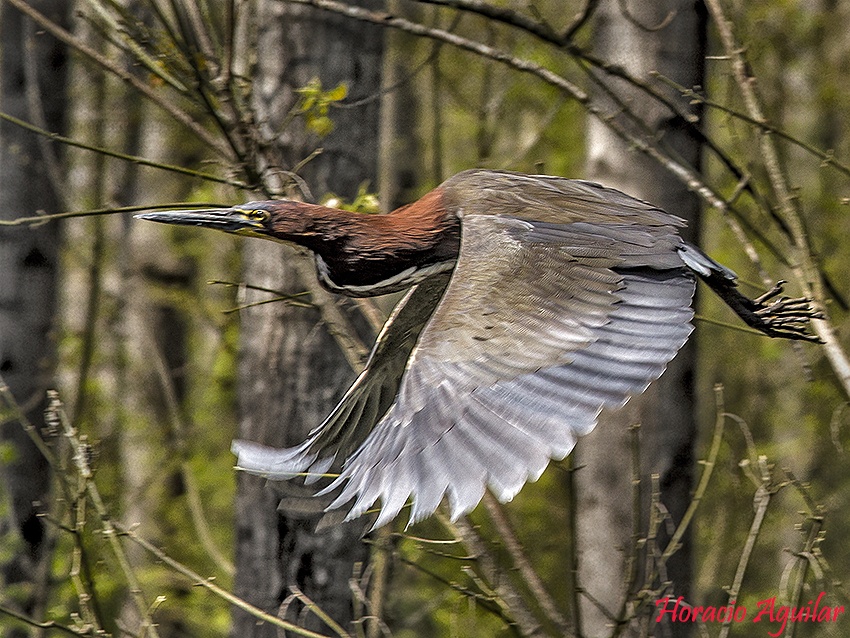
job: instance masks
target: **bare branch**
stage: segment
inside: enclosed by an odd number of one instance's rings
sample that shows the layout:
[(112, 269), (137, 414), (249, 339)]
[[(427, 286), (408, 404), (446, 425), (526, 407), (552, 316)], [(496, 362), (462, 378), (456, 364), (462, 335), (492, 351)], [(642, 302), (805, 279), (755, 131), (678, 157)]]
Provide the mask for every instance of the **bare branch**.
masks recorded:
[(263, 611), (215, 584), (212, 579), (204, 577), (169, 556), (133, 531), (125, 527), (120, 523), (109, 520), (110, 525), (121, 535), (126, 537), (150, 553), (158, 560), (189, 579), (196, 585), (200, 586), (210, 591), (215, 595), (256, 617), (257, 619), (306, 638), (329, 638), (331, 637), (295, 625)]
[(749, 124), (763, 132), (772, 134), (800, 148), (820, 160), (822, 166), (829, 166), (850, 178), (850, 165), (838, 160), (832, 151), (825, 151), (803, 140), (772, 124), (768, 121), (760, 121), (747, 114), (710, 99), (706, 95), (691, 88), (685, 87), (660, 74), (654, 74), (657, 78), (678, 91), (686, 98), (710, 108), (715, 109), (745, 123)]
[(0, 220), (0, 226), (17, 226), (30, 225), (37, 226), (53, 220), (104, 215), (120, 214), (150, 210), (165, 210), (179, 208), (183, 209), (192, 207), (203, 208), (210, 208), (219, 207), (220, 204), (199, 203), (195, 204), (177, 203), (157, 204), (155, 205), (141, 205), (95, 209), (83, 211), (76, 211), (21, 217), (10, 220)]
[[(765, 129), (760, 138), (760, 147), (769, 178), (791, 236), (795, 261), (792, 271), (805, 296), (814, 300), (816, 310), (826, 317), (822, 280), (814, 260), (809, 240), (802, 221), (802, 212), (799, 199), (793, 196), (784, 175), (776, 146), (769, 131)], [(727, 18), (719, 0), (707, 0), (706, 5), (714, 20), (726, 53), (732, 63), (733, 73), (750, 116), (756, 122), (767, 122), (755, 89), (755, 78), (751, 75), (742, 49), (735, 40), (731, 23)], [(833, 327), (828, 318), (811, 320), (814, 331), (823, 342), (823, 347), (834, 372), (846, 394), (850, 397), (850, 360), (840, 343)]]
[[(528, 608), (520, 594), (510, 582), (500, 574), (495, 561), (484, 542), (470, 524), (463, 518), (453, 524), (442, 511), (438, 510), (435, 514), (440, 522), (455, 536), (460, 539), (469, 552), (474, 555), (481, 575), (490, 583), (497, 601), (507, 617), (512, 619), (519, 634), (523, 636), (535, 636), (540, 635), (541, 629), (540, 624)], [(485, 583), (479, 581), (479, 586), (488, 587)]]
[(582, 89), (565, 78), (531, 61), (511, 55), (501, 50), (441, 29), (428, 27), (384, 12), (371, 11), (334, 0), (280, 0), (291, 3), (312, 6), (328, 11), (348, 16), (352, 18), (402, 30), (406, 32), (436, 40), (442, 41), (457, 47), (507, 65), (519, 71), (534, 75), (565, 92), (581, 103), (588, 103), (589, 97)]
[(166, 400), (166, 406), (171, 419), (172, 429), (178, 444), (179, 469), (186, 493), (187, 502), (193, 524), (197, 533), (198, 540), (213, 562), (226, 574), (232, 577), (235, 573), (235, 567), (219, 548), (215, 540), (201, 501), (200, 491), (186, 454), (188, 427), (184, 422), (172, 376), (169, 371), (162, 352), (153, 336), (147, 333), (143, 336), (147, 342), (147, 350), (153, 354), (152, 358), (161, 389)]
[(76, 628), (67, 626), (53, 621), (40, 622), (1, 603), (0, 604), (0, 614), (4, 614), (34, 628), (41, 629), (51, 629), (59, 631), (78, 638), (81, 634)]
[(3, 112), (0, 112), (0, 119), (4, 120), (55, 142), (79, 148), (136, 164), (182, 174), (192, 177), (196, 177), (204, 180), (229, 185), (243, 190), (250, 187), (240, 181), (221, 177), (209, 173), (198, 171), (180, 166), (153, 161), (143, 157), (122, 153), (69, 138), (54, 132), (52, 132)]
[(325, 323), (330, 333), (336, 340), (353, 371), (359, 373), (369, 354), (369, 349), (357, 335), (354, 327), (349, 320), (341, 311), (337, 299), (319, 285), (312, 264), (302, 257), (296, 260), (295, 264), (301, 280), (308, 288), (312, 303), (319, 308), (322, 319)]
[(128, 586), (130, 599), (132, 600), (141, 619), (141, 637), (159, 638), (157, 627), (150, 614), (150, 607), (147, 603), (138, 579), (130, 564), (127, 554), (116, 534), (116, 529), (112, 522), (99, 492), (92, 479), (92, 472), (88, 459), (89, 455), (87, 447), (81, 440), (76, 430), (67, 417), (58, 395), (55, 391), (48, 391), (48, 418), (53, 420), (61, 426), (63, 435), (71, 445), (73, 453), (73, 460), (78, 474), (82, 482), (82, 486), (93, 505), (101, 523), (103, 534), (118, 563)]
[(505, 546), (514, 564), (537, 602), (547, 617), (557, 628), (560, 634), (564, 636), (576, 636), (575, 631), (571, 624), (563, 615), (530, 562), (517, 537), (501, 505), (489, 492), (485, 492), (484, 503), (497, 531), (500, 540)]
[(347, 638), (351, 635), (347, 632), (337, 623), (318, 605), (307, 596), (295, 585), (291, 585), (290, 590), (293, 596), (303, 604), (307, 610), (315, 615), (341, 638)]
[[(732, 583), (728, 589), (728, 599), (730, 606), (733, 602), (738, 600), (744, 576), (757, 539), (760, 533), (771, 497), (771, 492), (768, 486), (770, 480), (766, 458), (762, 456), (758, 458), (761, 471), (762, 484), (757, 489), (753, 499), (755, 512), (745, 544), (742, 550), (735, 575)], [(731, 629), (733, 620), (730, 614), (724, 622), (718, 638), (727, 638)]]
[(97, 64), (116, 77), (130, 85), (186, 127), (202, 141), (225, 157), (232, 159), (234, 155), (221, 141), (207, 131), (187, 113), (161, 96), (138, 78), (115, 64), (93, 49), (69, 32), (33, 8), (23, 0), (4, 0), (28, 16), (59, 40)]
[(660, 559), (662, 565), (681, 547), (681, 541), (691, 522), (707, 490), (719, 452), (722, 439), (726, 413), (723, 398), (723, 388), (718, 384), (715, 388), (715, 425), (710, 449), (707, 458), (701, 462), (703, 466), (703, 471), (698, 485), (686, 511), (679, 523), (674, 534), (670, 539)]

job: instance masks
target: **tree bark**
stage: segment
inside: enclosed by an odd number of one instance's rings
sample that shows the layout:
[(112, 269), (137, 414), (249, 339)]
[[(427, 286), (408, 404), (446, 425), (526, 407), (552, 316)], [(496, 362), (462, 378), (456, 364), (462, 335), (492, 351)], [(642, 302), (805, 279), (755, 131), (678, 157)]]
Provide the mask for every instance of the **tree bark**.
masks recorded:
[[(658, 474), (661, 502), (677, 525), (689, 503), (692, 482), (693, 444), (695, 436), (694, 391), (695, 344), (692, 337), (663, 375), (643, 396), (633, 398), (622, 411), (603, 415), (598, 430), (578, 446), (575, 460), (578, 501), (578, 576), (580, 584), (613, 615), (619, 614), (625, 599), (634, 595), (644, 578), (645, 552), (635, 550), (632, 474), (633, 460), (633, 437), (629, 426), (640, 424), (640, 516), (638, 536), (647, 537), (652, 475)], [(624, 3), (608, 0), (601, 3), (595, 16), (594, 51), (601, 58), (624, 67), (629, 73), (664, 90), (649, 74), (654, 70), (688, 88), (702, 84), (706, 24), (700, 4), (689, 0), (671, 0), (655, 3)], [(602, 122), (591, 120), (588, 131), (588, 177), (655, 204), (669, 212), (689, 220), (685, 239), (694, 240), (697, 234), (699, 219), (698, 199), (658, 163), (634, 152)], [(615, 83), (617, 95), (648, 124), (650, 130), (692, 166), (698, 167), (700, 145), (679, 117), (625, 83)], [(684, 547), (672, 558), (662, 579), (673, 582), (671, 596), (689, 596), (691, 573), (691, 551), (686, 539)], [(599, 636), (611, 633), (612, 620), (585, 596), (581, 605), (581, 629), (584, 635)], [(639, 560), (631, 581), (627, 559), (634, 552)], [(667, 537), (661, 524), (655, 544), (663, 552)], [(608, 98), (596, 96), (612, 113), (621, 109)], [(684, 625), (675, 625), (674, 636), (688, 632)], [(651, 600), (645, 613), (655, 611)], [(620, 120), (629, 125), (621, 113)]]
[[(303, 169), (302, 176), (315, 195), (331, 192), (351, 198), (363, 182), (377, 183), (378, 123), (382, 36), (379, 28), (307, 8), (261, 1), (259, 52), (255, 90), (256, 110), (264, 131), (273, 131), (298, 100), (296, 90), (317, 76), (326, 90), (346, 81), (350, 100), (361, 105), (331, 111), (335, 131), (320, 141), (300, 129), (298, 121), (284, 132), (278, 148), (282, 166), (292, 167), (320, 145), (324, 151)], [(239, 370), (239, 436), (280, 448), (297, 444), (327, 415), (354, 375), (316, 311), (275, 303), (246, 308), (242, 314)], [(274, 614), (296, 586), (343, 627), (353, 618), (352, 595), (349, 585), (356, 564), (368, 561), (368, 549), (359, 539), (363, 526), (340, 525), (315, 533), (316, 518), (303, 518), (277, 509), (279, 498), (276, 488), (255, 476), (239, 475), (237, 488), (235, 593)], [(250, 283), (290, 293), (303, 291), (308, 285), (302, 274), (313, 269), (295, 250), (255, 241), (244, 252), (244, 278)], [(275, 636), (273, 628), (257, 625), (254, 618), (235, 609), (232, 636)], [(328, 629), (313, 614), (299, 620), (299, 604), (288, 606), (286, 617), (318, 631)], [(246, 302), (268, 297), (249, 292)]]
[[(59, 230), (55, 223), (35, 228), (5, 228), (0, 230), (0, 373), (31, 423), (42, 428), (45, 390), (53, 383), (55, 340), (51, 334), (56, 305), (56, 282)], [(5, 422), (0, 433), (4, 447), (9, 445), (13, 459), (2, 465), (3, 488), (0, 497), (8, 502), (0, 517), (0, 532), (4, 547), (14, 548), (0, 564), (0, 586), (18, 585), (24, 593), (16, 602), (24, 613), (41, 617), (45, 603), (50, 546), (44, 523), (38, 517), (38, 503), (47, 503), (50, 483), (50, 468), (18, 422)], [(47, 35), (37, 33), (35, 26), (9, 5), (0, 6), (0, 111), (41, 124), (54, 131), (62, 131), (64, 122), (66, 55), (64, 47)], [(54, 158), (47, 157), (57, 149), (28, 132), (4, 121), (0, 122), (0, 216), (5, 219), (59, 209), (62, 195), (57, 186)], [(61, 24), (65, 22), (67, 7), (64, 1), (35, 2), (35, 6)], [(20, 635), (13, 629), (0, 632), (4, 636)]]

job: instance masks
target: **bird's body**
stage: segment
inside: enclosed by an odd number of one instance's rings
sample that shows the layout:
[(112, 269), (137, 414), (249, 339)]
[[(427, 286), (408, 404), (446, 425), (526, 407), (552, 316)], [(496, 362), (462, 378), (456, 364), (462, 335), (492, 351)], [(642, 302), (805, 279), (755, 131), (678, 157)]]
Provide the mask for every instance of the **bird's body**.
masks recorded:
[(677, 231), (685, 222), (645, 202), (589, 182), (500, 171), (472, 170), (456, 175), (414, 203), (383, 216), (370, 216), (291, 201), (255, 202), (225, 210), (151, 213), (141, 217), (169, 223), (194, 224), (298, 243), (315, 252), (320, 281), (331, 290), (355, 296), (382, 294), (415, 285), (401, 300), (379, 336), (367, 365), (332, 413), (299, 447), (278, 450), (243, 441), (234, 443), (239, 468), (280, 480), (303, 472), (320, 474), (337, 465), (341, 473), (325, 491), (338, 491), (331, 509), (351, 503), (348, 518), (359, 516), (381, 500), (377, 526), (387, 522), (412, 498), (411, 522), (431, 514), (446, 495), (455, 517), (474, 508), (488, 485), (501, 500), (510, 500), (527, 480), (536, 480), (551, 458), (564, 458), (579, 436), (591, 431), (602, 408), (618, 408), (659, 376), (689, 336), (696, 274), (709, 283), (748, 323), (773, 336), (807, 339), (800, 324), (813, 314), (802, 300), (766, 305), (769, 295), (752, 302), (736, 291), (734, 274), (682, 240)]

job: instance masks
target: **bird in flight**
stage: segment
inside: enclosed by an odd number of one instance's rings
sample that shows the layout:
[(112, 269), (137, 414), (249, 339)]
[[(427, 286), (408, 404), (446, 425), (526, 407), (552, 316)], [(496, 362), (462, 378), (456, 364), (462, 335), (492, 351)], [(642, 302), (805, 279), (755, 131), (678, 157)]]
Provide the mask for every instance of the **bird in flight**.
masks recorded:
[(391, 521), (410, 499), (410, 524), (431, 515), (446, 496), (453, 519), (475, 508), (488, 486), (500, 501), (511, 500), (527, 481), (537, 480), (551, 459), (564, 459), (579, 437), (592, 431), (603, 408), (617, 409), (659, 377), (692, 332), (692, 300), (697, 278), (704, 280), (747, 324), (772, 337), (818, 341), (805, 330), (809, 319), (818, 316), (806, 299), (779, 298), (782, 282), (754, 301), (739, 293), (734, 273), (679, 237), (684, 220), (616, 190), (581, 180), (489, 170), (470, 170), (455, 175), (417, 201), (385, 215), (365, 215), (292, 200), (259, 201), (221, 209), (150, 212), (137, 217), (170, 224), (193, 225), (299, 244), (314, 252), (319, 281), (331, 291), (352, 296), (373, 296), (409, 288), (382, 328), (367, 363), (330, 415), (298, 446), (281, 450), (246, 441), (234, 441), (238, 468), (278, 481), (306, 473), (308, 482), (336, 468), (339, 474), (321, 493), (336, 495), (328, 509), (348, 507), (346, 519), (354, 519), (381, 503), (375, 528)]

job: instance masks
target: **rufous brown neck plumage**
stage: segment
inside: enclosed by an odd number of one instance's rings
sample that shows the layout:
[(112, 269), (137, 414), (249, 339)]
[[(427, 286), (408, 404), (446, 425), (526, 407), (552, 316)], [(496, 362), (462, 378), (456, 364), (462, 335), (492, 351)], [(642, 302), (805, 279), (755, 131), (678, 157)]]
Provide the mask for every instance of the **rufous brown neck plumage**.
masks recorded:
[(212, 227), (239, 234), (252, 235), (301, 245), (315, 253), (320, 281), (332, 291), (357, 296), (369, 296), (389, 293), (408, 287), (431, 275), (453, 268), (460, 247), (460, 220), (444, 205), (442, 189), (436, 189), (414, 203), (400, 208), (386, 215), (374, 215), (359, 213), (291, 200), (256, 201), (225, 209), (149, 213), (138, 217), (166, 223)]

